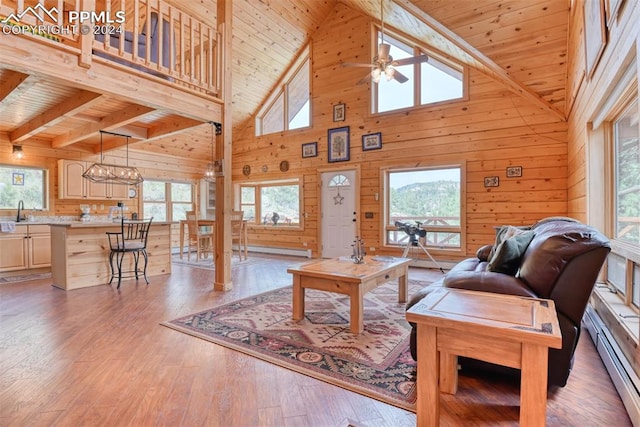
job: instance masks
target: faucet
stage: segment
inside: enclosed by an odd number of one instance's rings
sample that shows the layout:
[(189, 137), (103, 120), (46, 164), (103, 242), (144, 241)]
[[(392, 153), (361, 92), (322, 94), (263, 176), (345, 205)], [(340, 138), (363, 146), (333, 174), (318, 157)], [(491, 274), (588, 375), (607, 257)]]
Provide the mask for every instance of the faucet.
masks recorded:
[(20, 222), (22, 218), (21, 217), (21, 212), (24, 208), (24, 204), (23, 200), (20, 200), (18, 204), (18, 206), (17, 217), (16, 222)]

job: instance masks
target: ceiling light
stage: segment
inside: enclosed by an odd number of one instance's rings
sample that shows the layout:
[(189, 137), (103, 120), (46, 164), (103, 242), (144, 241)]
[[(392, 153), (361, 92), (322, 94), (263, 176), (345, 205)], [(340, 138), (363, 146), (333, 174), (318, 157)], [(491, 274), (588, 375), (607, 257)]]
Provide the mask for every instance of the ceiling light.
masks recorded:
[(13, 145), (13, 147), (12, 156), (14, 160), (20, 160), (24, 158), (24, 153), (22, 149), (22, 146), (18, 145)]
[[(90, 181), (100, 183), (107, 183), (123, 185), (138, 185), (144, 181), (137, 168), (128, 166), (128, 145), (130, 136), (103, 131), (100, 131), (100, 162), (94, 163), (86, 169), (82, 176)], [(126, 166), (122, 166), (103, 163), (103, 148), (102, 146), (104, 133), (117, 136), (126, 137)]]

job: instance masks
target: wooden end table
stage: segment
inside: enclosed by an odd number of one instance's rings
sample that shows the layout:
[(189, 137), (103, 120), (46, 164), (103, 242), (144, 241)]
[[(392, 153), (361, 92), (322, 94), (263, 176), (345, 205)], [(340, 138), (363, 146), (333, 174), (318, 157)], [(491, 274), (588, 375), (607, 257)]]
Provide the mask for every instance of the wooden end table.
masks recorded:
[(554, 301), (549, 300), (446, 288), (439, 288), (408, 310), (406, 316), (407, 320), (417, 324), (417, 351), (418, 355), (417, 372), (417, 426), (437, 426), (439, 422), (439, 392), (455, 394), (457, 387), (457, 356), (465, 356), (509, 367), (521, 369), (520, 412), (520, 426), (545, 426), (546, 419), (548, 348), (561, 348), (562, 342)]
[(391, 280), (398, 279), (399, 295), (398, 299), (400, 303), (406, 302), (408, 295), (407, 278), (410, 259), (378, 256), (366, 256), (363, 264), (355, 264), (350, 258), (339, 258), (316, 261), (289, 268), (287, 272), (293, 274), (293, 320), (300, 320), (304, 319), (305, 301), (305, 289), (314, 289), (348, 295), (350, 299), (350, 328), (352, 333), (358, 334), (363, 332), (363, 295), (373, 289)]

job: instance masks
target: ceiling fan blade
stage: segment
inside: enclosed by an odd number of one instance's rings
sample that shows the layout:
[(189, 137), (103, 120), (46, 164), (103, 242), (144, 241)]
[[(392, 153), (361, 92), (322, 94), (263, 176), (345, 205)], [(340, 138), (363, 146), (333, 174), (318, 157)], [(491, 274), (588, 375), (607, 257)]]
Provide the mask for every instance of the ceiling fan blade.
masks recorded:
[(361, 79), (357, 82), (356, 81), (356, 85), (360, 85), (368, 83), (371, 79), (372, 78), (370, 73), (369, 73), (366, 75)]
[(382, 61), (384, 61), (388, 60), (390, 51), (390, 45), (386, 43), (382, 43), (379, 45), (378, 52), (378, 59)]
[(376, 66), (373, 64), (355, 63), (342, 63), (340, 64), (344, 67), (361, 67), (372, 68)]
[(394, 69), (394, 71), (393, 78), (399, 82), (400, 83), (404, 83), (408, 81), (408, 78), (401, 73), (396, 69)]
[(426, 55), (418, 55), (418, 56), (400, 59), (395, 61), (393, 61), (392, 65), (396, 66), (400, 66), (419, 63), (428, 61), (428, 56)]

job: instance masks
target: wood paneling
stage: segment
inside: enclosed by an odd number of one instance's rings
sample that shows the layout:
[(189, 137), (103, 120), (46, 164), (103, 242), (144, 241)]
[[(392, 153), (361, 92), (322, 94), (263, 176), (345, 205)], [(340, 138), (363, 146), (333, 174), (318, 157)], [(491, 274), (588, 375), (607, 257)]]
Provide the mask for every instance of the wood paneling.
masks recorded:
[[(375, 193), (380, 191), (381, 167), (432, 166), (458, 164), (466, 169), (466, 244), (461, 253), (455, 254), (431, 251), (438, 256), (455, 259), (473, 254), (479, 245), (492, 242), (495, 234), (493, 226), (505, 224), (530, 224), (546, 216), (566, 214), (567, 158), (566, 144), (567, 125), (554, 115), (530, 103), (479, 72), (470, 69), (468, 100), (373, 116), (369, 114), (369, 93), (366, 85), (356, 86), (362, 70), (336, 69), (337, 54), (344, 61), (355, 62), (368, 55), (370, 20), (358, 12), (339, 3), (315, 34), (313, 40), (313, 129), (267, 135), (257, 138), (246, 132), (243, 138), (234, 140), (234, 181), (277, 179), (292, 175), (304, 174), (304, 210), (307, 214), (303, 231), (288, 230), (277, 233), (262, 229), (250, 230), (250, 244), (265, 244), (310, 249), (319, 254), (318, 177), (315, 169), (328, 167), (326, 129), (339, 126), (351, 126), (351, 164), (360, 164), (362, 178), (360, 228), (367, 247), (376, 247), (376, 252), (397, 254), (401, 251), (382, 248), (381, 217), (383, 213), (382, 196), (378, 202), (374, 198)], [(363, 152), (360, 143), (362, 134), (382, 131), (383, 150)], [(318, 140), (319, 157), (300, 159), (301, 143)], [(347, 104), (346, 122), (332, 122), (332, 105), (340, 102)], [(523, 176), (519, 178), (506, 178), (506, 166), (523, 166)], [(484, 176), (500, 176), (500, 187), (487, 189), (483, 185)], [(335, 42), (335, 28), (341, 28), (349, 37), (343, 38), (338, 49)], [(291, 168), (286, 175), (278, 171), (277, 166), (281, 160), (288, 160)], [(249, 164), (254, 172), (248, 179), (241, 174), (243, 164)], [(373, 219), (364, 218), (363, 211), (374, 212)], [(266, 174), (259, 170), (264, 163), (270, 168)], [(307, 194), (310, 187), (315, 194)]]

